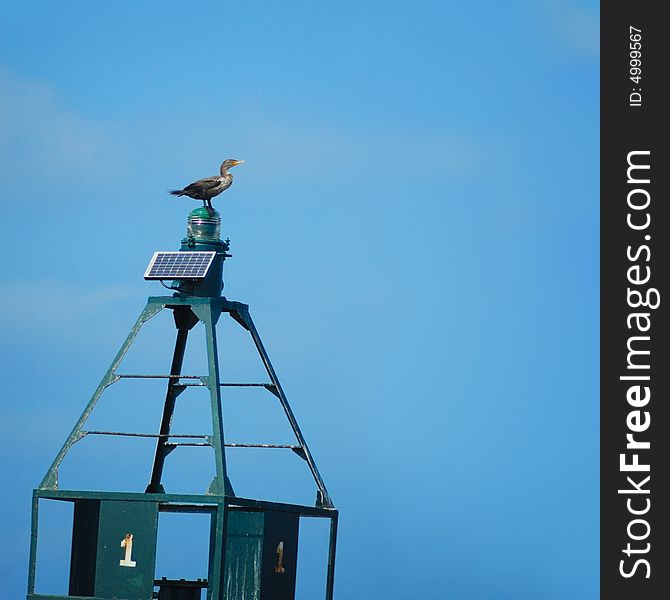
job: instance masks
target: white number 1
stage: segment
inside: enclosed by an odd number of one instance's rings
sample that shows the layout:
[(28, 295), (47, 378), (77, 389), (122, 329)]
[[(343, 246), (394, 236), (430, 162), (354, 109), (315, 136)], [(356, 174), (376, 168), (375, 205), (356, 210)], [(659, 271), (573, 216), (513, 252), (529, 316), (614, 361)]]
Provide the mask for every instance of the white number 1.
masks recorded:
[(125, 548), (125, 555), (124, 559), (120, 560), (119, 565), (125, 567), (136, 567), (136, 561), (132, 561), (132, 555), (133, 535), (128, 532), (125, 537), (121, 542), (121, 548)]

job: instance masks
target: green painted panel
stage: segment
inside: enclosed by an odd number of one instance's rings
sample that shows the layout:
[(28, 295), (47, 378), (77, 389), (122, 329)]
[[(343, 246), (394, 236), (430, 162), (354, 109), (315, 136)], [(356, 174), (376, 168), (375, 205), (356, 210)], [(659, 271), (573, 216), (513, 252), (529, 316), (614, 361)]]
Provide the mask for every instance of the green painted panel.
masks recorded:
[(224, 587), (224, 599), (229, 600), (293, 600), (295, 595), (299, 514), (276, 511), (251, 512), (253, 511), (229, 510), (227, 517), (227, 538), (225, 560)]
[(158, 516), (158, 502), (143, 502), (103, 500), (100, 507), (100, 519), (98, 537), (95, 595), (101, 598), (132, 600), (148, 600), (152, 597), (155, 563)]
[(265, 515), (262, 570), (262, 589), (261, 600), (293, 600), (295, 596), (297, 562), (299, 515), (294, 513), (267, 511)]
[(261, 584), (261, 574), (263, 539), (264, 514), (260, 512), (233, 511), (228, 511), (227, 520), (227, 535), (225, 559), (224, 588), (223, 598), (227, 600), (260, 600)]

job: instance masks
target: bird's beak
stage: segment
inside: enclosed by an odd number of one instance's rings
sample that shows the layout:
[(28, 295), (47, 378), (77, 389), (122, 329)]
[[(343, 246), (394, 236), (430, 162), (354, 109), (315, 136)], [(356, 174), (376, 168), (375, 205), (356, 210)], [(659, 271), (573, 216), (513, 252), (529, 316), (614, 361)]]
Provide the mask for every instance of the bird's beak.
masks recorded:
[(233, 166), (236, 166), (245, 162), (244, 160), (235, 160)]

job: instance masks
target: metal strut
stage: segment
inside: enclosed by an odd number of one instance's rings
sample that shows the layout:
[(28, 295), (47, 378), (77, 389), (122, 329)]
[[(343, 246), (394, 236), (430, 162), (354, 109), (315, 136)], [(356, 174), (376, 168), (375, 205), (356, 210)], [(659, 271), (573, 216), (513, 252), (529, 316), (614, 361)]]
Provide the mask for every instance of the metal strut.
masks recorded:
[(165, 459), (174, 448), (174, 444), (168, 443), (168, 438), (177, 397), (184, 390), (184, 386), (179, 384), (178, 377), (181, 373), (187, 340), (189, 332), (199, 320), (188, 306), (176, 306), (173, 313), (177, 332), (174, 352), (167, 386), (166, 395), (157, 443), (150, 482), (146, 489), (146, 493), (165, 493), (164, 487), (161, 482)]
[(42, 490), (48, 489), (53, 490), (58, 490), (58, 469), (71, 446), (83, 437), (82, 430), (84, 425), (105, 389), (117, 380), (116, 370), (125, 356), (140, 330), (145, 323), (163, 309), (164, 305), (149, 301), (135, 323), (94, 393), (86, 407), (57, 455), (38, 488)]
[(318, 488), (317, 505), (326, 508), (334, 508), (334, 505), (328, 493), (324, 482), (317, 468), (313, 458), (279, 381), (266, 350), (250, 315), (247, 307), (243, 309), (242, 317), (244, 326), (250, 333), (267, 372), (276, 391), (276, 395), (279, 399), (296, 438), (304, 454), (304, 457), (309, 466), (311, 472)]

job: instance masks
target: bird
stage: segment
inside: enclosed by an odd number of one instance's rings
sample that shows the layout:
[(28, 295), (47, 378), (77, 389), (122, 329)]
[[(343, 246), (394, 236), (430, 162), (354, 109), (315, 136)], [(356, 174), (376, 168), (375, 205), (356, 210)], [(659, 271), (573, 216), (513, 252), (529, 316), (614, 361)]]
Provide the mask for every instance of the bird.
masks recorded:
[(188, 196), (197, 200), (202, 200), (204, 205), (211, 214), (214, 210), (211, 203), (211, 199), (227, 189), (232, 185), (233, 179), (233, 175), (227, 171), (231, 168), (245, 162), (245, 160), (225, 159), (220, 167), (220, 175), (204, 178), (191, 183), (182, 189), (169, 191), (170, 194), (177, 196)]

